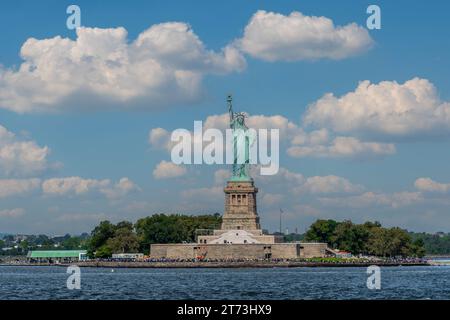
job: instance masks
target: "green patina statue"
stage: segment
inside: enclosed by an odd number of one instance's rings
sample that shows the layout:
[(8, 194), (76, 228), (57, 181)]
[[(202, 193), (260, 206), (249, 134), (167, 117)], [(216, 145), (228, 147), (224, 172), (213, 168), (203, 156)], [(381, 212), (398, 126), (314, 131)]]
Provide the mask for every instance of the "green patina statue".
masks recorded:
[(241, 112), (234, 113), (232, 107), (232, 96), (228, 94), (227, 101), (230, 120), (230, 127), (233, 133), (233, 158), (232, 175), (229, 181), (248, 181), (252, 180), (249, 174), (249, 165), (250, 167), (249, 155), (250, 147), (253, 143), (252, 138), (248, 133), (248, 128), (245, 123), (245, 114)]

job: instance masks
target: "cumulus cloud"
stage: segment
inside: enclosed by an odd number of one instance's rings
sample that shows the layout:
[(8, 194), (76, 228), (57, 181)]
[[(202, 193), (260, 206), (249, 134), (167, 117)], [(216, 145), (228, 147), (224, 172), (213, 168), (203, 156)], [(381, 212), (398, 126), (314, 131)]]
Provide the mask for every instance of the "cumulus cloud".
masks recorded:
[(377, 206), (385, 206), (395, 208), (416, 204), (424, 200), (423, 195), (419, 192), (399, 192), (391, 194), (370, 192), (365, 192), (363, 194), (345, 197), (327, 198), (324, 197), (319, 199), (322, 204), (330, 206), (358, 208), (367, 208)]
[(120, 179), (118, 183), (114, 184), (108, 179), (99, 180), (93, 179), (86, 179), (74, 176), (75, 177), (54, 178), (46, 180), (42, 183), (42, 190), (45, 195), (61, 196), (70, 195), (83, 195), (95, 192), (98, 192), (104, 195), (108, 198), (113, 199), (124, 196), (131, 192), (139, 189), (139, 187), (127, 178)]
[(287, 152), (290, 156), (298, 158), (307, 157), (322, 157), (339, 158), (350, 157), (363, 159), (380, 157), (393, 154), (397, 151), (395, 145), (391, 143), (365, 142), (353, 137), (348, 137), (338, 136), (328, 143), (326, 144), (316, 144), (312, 143), (308, 145), (298, 146), (292, 146), (288, 148)]
[[(294, 185), (303, 184), (305, 180), (304, 176), (303, 175), (299, 173), (293, 172), (285, 168), (280, 168), (278, 173), (274, 176), (278, 179), (284, 182), (292, 183)], [(272, 178), (266, 176), (260, 176), (260, 178), (267, 180)]]
[(148, 143), (155, 148), (160, 149), (166, 149), (170, 150), (169, 148), (171, 144), (170, 138), (170, 134), (166, 129), (160, 128), (154, 128), (150, 130), (148, 138)]
[(327, 176), (315, 176), (307, 178), (305, 182), (294, 190), (297, 192), (304, 193), (318, 194), (335, 193), (356, 193), (360, 192), (365, 189), (363, 186), (354, 184), (348, 180), (344, 178), (332, 175)]
[(288, 192), (295, 195), (302, 194), (315, 194), (344, 193), (358, 193), (363, 191), (364, 187), (361, 185), (352, 183), (348, 179), (334, 175), (305, 177), (300, 173), (294, 172), (286, 168), (281, 167), (276, 175), (270, 176), (265, 176), (257, 175), (257, 171), (253, 172), (252, 169), (252, 174), (257, 182), (269, 186), (282, 186), (284, 192)]
[(50, 153), (50, 150), (47, 146), (41, 147), (34, 141), (21, 139), (1, 125), (0, 126), (0, 175), (9, 176), (28, 176), (37, 174), (42, 172), (52, 166), (48, 162), (48, 157)]
[(21, 195), (26, 194), (32, 191), (40, 188), (40, 179), (35, 178), (31, 179), (0, 179), (0, 198), (4, 198), (12, 196)]
[(66, 108), (79, 108), (82, 104), (78, 99), (85, 98), (84, 104), (98, 109), (123, 107), (124, 103), (129, 107), (153, 108), (157, 106), (171, 103), (193, 101), (201, 95), (201, 84), (204, 74), (222, 74), (242, 70), (245, 66), (245, 60), (236, 48), (230, 45), (223, 48), (221, 52), (214, 52), (207, 49), (188, 24), (180, 22), (168, 22), (154, 25), (139, 34), (136, 40), (129, 42), (127, 38), (127, 32), (123, 27), (105, 29), (82, 27), (77, 29), (77, 38), (73, 40), (58, 36), (42, 40), (31, 38), (24, 43), (20, 53), (23, 61), (18, 69), (0, 69), (0, 107), (20, 113), (57, 111)]
[(110, 181), (106, 179), (104, 180), (89, 179), (85, 179), (80, 177), (67, 177), (63, 178), (55, 178), (49, 179), (44, 181), (42, 185), (43, 193), (51, 195), (59, 195), (74, 194), (79, 195), (88, 193), (94, 189), (104, 188), (110, 185)]
[[(286, 151), (289, 156), (297, 158), (309, 157), (336, 158), (350, 158), (363, 160), (376, 158), (385, 156), (395, 154), (396, 148), (394, 144), (369, 141), (363, 141), (357, 138), (349, 136), (333, 136), (332, 132), (325, 128), (308, 131), (281, 115), (247, 115), (246, 122), (247, 126), (256, 130), (261, 129), (278, 129), (280, 134), (280, 147), (286, 147)], [(171, 148), (174, 144), (170, 139), (171, 134), (168, 130), (161, 128), (155, 128), (150, 130), (148, 139), (149, 143), (152, 147), (170, 152)], [(224, 114), (208, 116), (203, 123), (203, 129), (206, 130), (212, 128), (218, 129), (223, 131), (229, 127), (229, 115), (225, 113)], [(192, 141), (195, 141), (192, 132), (191, 132)], [(204, 143), (204, 148), (207, 144), (208, 143)]]
[(341, 59), (367, 50), (373, 42), (365, 29), (353, 23), (345, 26), (335, 26), (330, 19), (323, 17), (309, 17), (295, 11), (288, 16), (259, 10), (254, 14), (246, 28), (243, 37), (227, 45), (217, 52), (208, 49), (187, 23), (171, 22), (156, 24), (139, 34), (135, 40), (129, 41), (127, 32), (123, 27), (113, 28), (77, 28), (75, 40), (58, 36), (46, 39), (29, 38), (23, 44), (19, 53), (23, 61), (18, 68), (0, 68), (0, 107), (20, 113), (41, 112), (52, 112), (76, 108), (113, 109), (134, 108), (151, 109), (164, 105), (197, 101), (202, 95), (202, 79), (209, 74), (224, 74), (241, 71), (247, 67), (243, 52), (268, 61), (330, 58)]
[(284, 199), (284, 195), (280, 194), (266, 193), (264, 193), (261, 199), (261, 202), (266, 205), (270, 206), (278, 204)]
[[(289, 136), (297, 133), (299, 129), (296, 124), (285, 117), (281, 115), (273, 115), (269, 116), (265, 115), (251, 115), (247, 114), (245, 121), (248, 127), (255, 129), (279, 129), (281, 135)], [(222, 130), (229, 128), (229, 113), (224, 113), (219, 115), (211, 115), (206, 118), (203, 125), (205, 129), (216, 128)]]
[[(285, 117), (280, 115), (267, 116), (265, 115), (247, 115), (246, 120), (245, 120), (248, 127), (254, 129), (280, 129), (280, 135), (283, 139), (292, 137), (298, 134), (301, 129), (294, 123)], [(169, 151), (174, 142), (171, 142), (171, 132), (163, 128), (154, 128), (149, 131), (148, 138), (148, 143), (153, 147), (159, 149), (165, 149)], [(229, 128), (229, 113), (224, 113), (219, 115), (209, 115), (203, 122), (203, 129), (205, 130), (214, 128), (223, 131)], [(194, 139), (192, 131), (192, 140)]]
[(153, 176), (157, 179), (163, 179), (179, 177), (184, 175), (188, 172), (187, 171), (185, 167), (180, 165), (177, 165), (171, 162), (162, 160), (156, 167), (153, 172)]
[(117, 183), (109, 187), (103, 188), (100, 189), (100, 192), (104, 194), (107, 198), (112, 199), (117, 199), (125, 196), (133, 192), (141, 190), (138, 185), (137, 185), (127, 177), (125, 177), (120, 179)]
[(192, 199), (196, 199), (196, 201), (214, 201), (222, 197), (223, 199), (224, 195), (223, 186), (214, 186), (216, 187), (204, 188), (196, 188), (184, 190), (181, 192), (181, 196), (184, 198)]
[(436, 192), (445, 193), (449, 191), (450, 191), (450, 183), (440, 183), (435, 181), (430, 178), (419, 178), (415, 181), (414, 185), (418, 190), (428, 192)]
[(87, 221), (91, 221), (98, 222), (99, 221), (111, 219), (111, 216), (109, 216), (104, 213), (65, 213), (61, 215), (59, 215), (56, 219), (57, 221), (64, 222), (74, 222)]
[(231, 174), (230, 170), (224, 169), (219, 169), (214, 172), (214, 181), (216, 185), (224, 185), (229, 178), (230, 178)]
[(295, 11), (288, 16), (277, 13), (259, 10), (254, 14), (245, 28), (243, 37), (237, 41), (239, 48), (246, 53), (256, 58), (269, 61), (281, 60), (285, 61), (312, 60), (325, 58), (332, 59), (341, 59), (361, 53), (372, 47), (373, 41), (366, 29), (353, 23), (343, 26), (335, 26), (332, 20), (325, 17), (307, 16)]
[(394, 81), (383, 81), (377, 84), (373, 84), (368, 81), (362, 81), (354, 91), (338, 97), (331, 93), (327, 93), (321, 98), (309, 106), (304, 118), (304, 124), (327, 128), (339, 133), (352, 133), (357, 135), (396, 138), (434, 135), (450, 133), (450, 103), (441, 101), (434, 85), (426, 79), (414, 78), (401, 84)]
[(15, 218), (24, 215), (25, 211), (23, 208), (16, 208), (12, 209), (6, 209), (0, 210), (0, 218)]
[(250, 169), (250, 175), (255, 178), (256, 183), (266, 186), (282, 186), (285, 192), (287, 190), (292, 191), (292, 190), (305, 182), (305, 177), (300, 173), (294, 172), (284, 167), (280, 167), (278, 171), (275, 175), (269, 176), (260, 174), (259, 166), (252, 166)]

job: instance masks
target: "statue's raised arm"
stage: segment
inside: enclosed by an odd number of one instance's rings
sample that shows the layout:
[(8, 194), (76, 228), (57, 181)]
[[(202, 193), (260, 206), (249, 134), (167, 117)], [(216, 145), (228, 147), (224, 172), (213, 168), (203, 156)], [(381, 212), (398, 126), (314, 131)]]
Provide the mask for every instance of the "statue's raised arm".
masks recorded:
[(230, 120), (230, 127), (232, 126), (233, 118), (235, 117), (233, 117), (232, 100), (232, 96), (231, 94), (227, 96), (228, 112), (229, 112)]

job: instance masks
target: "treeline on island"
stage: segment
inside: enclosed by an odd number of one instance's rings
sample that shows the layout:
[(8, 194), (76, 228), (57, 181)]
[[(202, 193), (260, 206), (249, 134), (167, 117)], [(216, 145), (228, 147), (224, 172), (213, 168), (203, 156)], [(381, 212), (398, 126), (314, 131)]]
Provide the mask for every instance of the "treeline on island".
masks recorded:
[(427, 255), (450, 255), (450, 233), (446, 233), (440, 232), (433, 234), (425, 233), (409, 233), (414, 241), (418, 240), (423, 242), (425, 251)]
[(36, 235), (12, 235), (8, 234), (3, 236), (0, 240), (0, 255), (15, 256), (26, 255), (29, 250), (53, 250), (57, 249), (62, 250), (70, 250), (86, 248), (89, 238), (89, 234), (83, 233), (82, 235), (74, 236), (69, 235), (50, 237), (44, 234)]
[(382, 227), (379, 222), (366, 222), (362, 224), (355, 224), (348, 220), (342, 222), (338, 222), (330, 219), (331, 220), (318, 220), (310, 226), (309, 230), (305, 233), (305, 241), (311, 241), (324, 242), (328, 243), (329, 247), (350, 252), (355, 255), (361, 254), (366, 255), (371, 255), (383, 257), (423, 257), (426, 253), (423, 239), (418, 237), (414, 239), (407, 231), (397, 227), (387, 228)]
[[(217, 213), (210, 215), (206, 215), (156, 214), (140, 219), (135, 223), (127, 221), (122, 221), (115, 224), (109, 221), (102, 221), (88, 234), (77, 236), (68, 235), (56, 237), (49, 237), (45, 235), (16, 236), (10, 235), (4, 235), (0, 242), (0, 253), (4, 255), (24, 255), (30, 250), (81, 249), (87, 249), (89, 256), (103, 258), (109, 257), (114, 253), (120, 253), (141, 252), (148, 255), (150, 246), (154, 243), (172, 243), (195, 242), (198, 230), (205, 229), (211, 230), (220, 228), (222, 217)], [(450, 234), (440, 233), (435, 234), (421, 233), (412, 233), (397, 227), (387, 228), (383, 227), (377, 222), (366, 222), (362, 224), (356, 224), (350, 221), (318, 220), (310, 226), (305, 234), (290, 234), (284, 236), (286, 242), (295, 241), (307, 241), (326, 242), (331, 248), (348, 251), (355, 255), (361, 254), (388, 257), (400, 256), (421, 257), (425, 254), (444, 255), (450, 254)]]

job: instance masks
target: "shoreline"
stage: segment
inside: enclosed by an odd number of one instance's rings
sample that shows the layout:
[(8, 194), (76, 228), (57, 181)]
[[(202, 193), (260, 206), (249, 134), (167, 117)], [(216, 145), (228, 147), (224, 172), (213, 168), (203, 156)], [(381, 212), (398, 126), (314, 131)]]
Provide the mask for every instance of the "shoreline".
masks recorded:
[(288, 268), (311, 267), (367, 267), (372, 265), (376, 265), (381, 267), (392, 266), (430, 266), (434, 265), (427, 262), (368, 262), (345, 263), (323, 262), (307, 262), (285, 261), (256, 261), (234, 262), (134, 262), (100, 261), (89, 261), (87, 262), (61, 263), (59, 264), (51, 263), (34, 263), (0, 264), (0, 266), (52, 266), (67, 267), (71, 265), (75, 265), (81, 267), (106, 268), (165, 268), (169, 269), (178, 268)]

